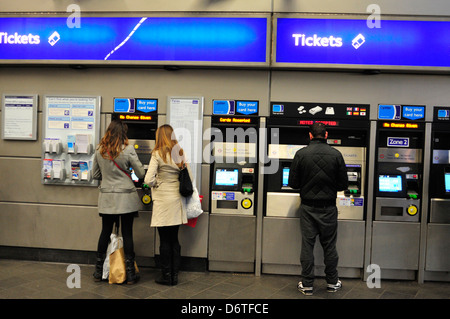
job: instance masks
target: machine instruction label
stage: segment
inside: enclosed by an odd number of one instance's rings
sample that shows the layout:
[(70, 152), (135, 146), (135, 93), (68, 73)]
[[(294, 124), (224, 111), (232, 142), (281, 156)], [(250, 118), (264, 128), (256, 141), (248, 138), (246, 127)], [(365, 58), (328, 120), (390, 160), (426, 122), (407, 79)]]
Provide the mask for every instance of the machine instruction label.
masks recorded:
[(215, 191), (217, 192), (212, 192), (212, 200), (235, 200), (235, 193), (233, 192), (219, 192)]
[(364, 202), (364, 199), (362, 198), (339, 198), (339, 205), (342, 206), (363, 206)]

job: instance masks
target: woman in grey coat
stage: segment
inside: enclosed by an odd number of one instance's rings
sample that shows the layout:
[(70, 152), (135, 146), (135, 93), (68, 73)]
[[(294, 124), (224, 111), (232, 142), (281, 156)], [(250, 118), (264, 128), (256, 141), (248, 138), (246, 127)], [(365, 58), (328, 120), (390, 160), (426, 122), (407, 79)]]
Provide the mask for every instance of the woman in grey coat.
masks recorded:
[[(160, 277), (155, 280), (157, 283), (165, 285), (176, 285), (178, 281), (178, 271), (180, 266), (181, 252), (181, 247), (178, 240), (178, 234), (179, 226), (187, 223), (187, 219), (186, 210), (182, 204), (182, 197), (179, 191), (179, 180), (180, 168), (184, 166), (186, 161), (182, 148), (179, 145), (173, 133), (173, 128), (168, 124), (158, 127), (156, 134), (156, 140), (148, 170), (145, 177), (144, 182), (152, 188), (153, 209), (152, 213), (151, 226), (157, 228), (160, 239), (160, 262), (162, 273)], [(189, 166), (186, 164), (189, 174), (190, 174)]]
[(96, 151), (93, 162), (93, 173), (94, 179), (101, 180), (98, 204), (99, 213), (102, 218), (102, 230), (99, 238), (97, 252), (97, 258), (94, 276), (94, 281), (100, 281), (102, 277), (103, 263), (105, 259), (107, 248), (114, 224), (120, 217), (124, 249), (126, 270), (127, 284), (134, 284), (139, 278), (135, 271), (134, 262), (135, 255), (132, 230), (134, 217), (136, 216), (140, 206), (140, 200), (133, 181), (130, 176), (130, 169), (133, 169), (137, 177), (143, 178), (145, 174), (144, 167), (138, 158), (133, 146), (128, 144), (127, 131), (127, 125), (117, 120), (113, 120), (110, 124)]

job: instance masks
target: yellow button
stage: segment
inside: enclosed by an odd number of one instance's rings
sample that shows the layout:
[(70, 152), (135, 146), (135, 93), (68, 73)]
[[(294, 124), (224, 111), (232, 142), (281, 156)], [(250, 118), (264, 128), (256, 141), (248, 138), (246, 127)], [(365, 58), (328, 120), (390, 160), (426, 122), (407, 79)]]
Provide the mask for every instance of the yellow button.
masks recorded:
[(413, 216), (417, 214), (418, 210), (416, 206), (414, 205), (410, 205), (407, 209), (407, 213), (411, 216)]
[(241, 206), (246, 209), (249, 209), (252, 205), (252, 201), (250, 199), (246, 198), (241, 201)]
[(146, 205), (148, 205), (151, 201), (151, 197), (147, 194), (145, 194), (142, 198), (142, 202)]
[(138, 143), (137, 145), (136, 143), (134, 146), (135, 149), (138, 149), (139, 147)]

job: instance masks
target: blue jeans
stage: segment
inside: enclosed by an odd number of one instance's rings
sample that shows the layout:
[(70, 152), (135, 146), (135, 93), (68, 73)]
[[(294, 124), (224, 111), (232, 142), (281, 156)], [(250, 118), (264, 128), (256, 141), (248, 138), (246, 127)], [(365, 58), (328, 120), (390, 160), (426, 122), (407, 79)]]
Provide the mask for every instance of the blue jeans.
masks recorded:
[(336, 284), (338, 280), (337, 263), (338, 265), (338, 254), (336, 249), (337, 233), (337, 206), (321, 207), (314, 207), (301, 204), (300, 209), (300, 225), (302, 237), (300, 260), (302, 268), (302, 282), (304, 287), (312, 287), (314, 280), (314, 254), (313, 254), (316, 237), (319, 236), (319, 240), (324, 252), (324, 259), (326, 280), (328, 284)]

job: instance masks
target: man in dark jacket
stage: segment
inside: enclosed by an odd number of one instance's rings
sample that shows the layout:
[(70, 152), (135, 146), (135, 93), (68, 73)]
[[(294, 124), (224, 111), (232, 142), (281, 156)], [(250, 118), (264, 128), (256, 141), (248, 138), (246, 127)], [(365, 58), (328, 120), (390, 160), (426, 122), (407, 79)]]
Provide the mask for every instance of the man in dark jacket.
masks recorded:
[(298, 290), (307, 295), (312, 295), (314, 278), (314, 258), (313, 251), (317, 234), (324, 251), (324, 257), (327, 291), (334, 292), (341, 289), (342, 285), (338, 278), (337, 266), (338, 262), (338, 256), (336, 248), (337, 232), (337, 209), (336, 204), (337, 192), (348, 189), (348, 177), (344, 160), (340, 152), (326, 143), (328, 135), (324, 124), (315, 122), (310, 128), (310, 145), (297, 151), (291, 165), (289, 179), (289, 186), (295, 189), (299, 189), (301, 199), (300, 212), (300, 218), (302, 241), (300, 261), (302, 268), (302, 280), (298, 284)]

